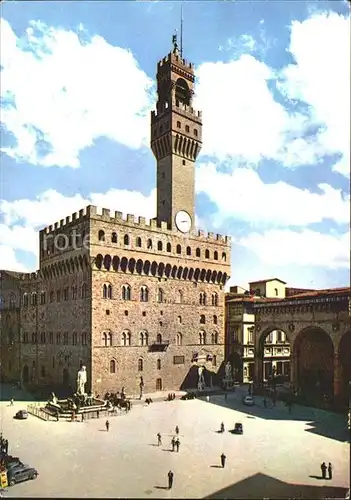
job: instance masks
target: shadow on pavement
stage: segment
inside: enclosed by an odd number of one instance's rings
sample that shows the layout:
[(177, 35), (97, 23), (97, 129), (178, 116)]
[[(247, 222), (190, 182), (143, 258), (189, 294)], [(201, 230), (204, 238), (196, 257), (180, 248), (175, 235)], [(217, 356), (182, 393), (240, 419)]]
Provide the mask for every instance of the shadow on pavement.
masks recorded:
[(304, 485), (290, 484), (264, 474), (259, 473), (238, 482), (226, 488), (219, 490), (208, 496), (203, 497), (209, 499), (236, 499), (240, 498), (251, 499), (263, 498), (276, 499), (289, 499), (293, 498), (306, 499), (345, 498), (347, 490), (346, 488), (331, 486)]
[[(263, 419), (279, 421), (280, 420), (308, 422), (308, 427), (305, 432), (311, 432), (337, 441), (346, 442), (351, 438), (347, 427), (346, 416), (331, 412), (316, 409), (308, 407), (294, 406), (291, 414), (288, 410), (281, 402), (278, 402), (276, 407), (270, 408), (264, 408), (261, 396), (254, 396), (257, 403), (255, 406), (245, 406), (241, 400), (242, 393), (231, 395), (226, 401), (222, 395), (211, 396), (210, 403), (219, 406), (241, 412), (248, 418), (253, 418), (258, 417)], [(199, 399), (206, 401), (201, 396)]]
[(168, 490), (169, 488), (165, 486), (154, 486), (155, 490), (156, 489)]

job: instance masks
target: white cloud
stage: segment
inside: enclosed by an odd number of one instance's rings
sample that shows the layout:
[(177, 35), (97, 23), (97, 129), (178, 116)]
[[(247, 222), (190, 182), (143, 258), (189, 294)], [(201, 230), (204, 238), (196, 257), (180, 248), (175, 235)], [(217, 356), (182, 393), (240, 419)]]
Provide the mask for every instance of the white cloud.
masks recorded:
[(9, 270), (21, 272), (30, 272), (22, 263), (17, 260), (14, 249), (12, 247), (5, 245), (0, 245), (0, 269), (4, 269)]
[(258, 225), (264, 223), (273, 226), (303, 226), (329, 219), (341, 224), (347, 224), (350, 220), (350, 198), (344, 198), (341, 191), (326, 184), (318, 185), (322, 193), (312, 193), (306, 189), (300, 189), (281, 181), (273, 184), (264, 184), (256, 171), (244, 168), (236, 168), (232, 173), (224, 173), (216, 171), (216, 167), (213, 163), (199, 164), (196, 176), (196, 186), (197, 192), (205, 192), (218, 208), (213, 218), (214, 224), (218, 226), (225, 223), (225, 218), (233, 218), (246, 221)]
[(262, 264), (274, 265), (276, 268), (280, 266), (309, 266), (336, 269), (348, 269), (350, 266), (350, 232), (340, 235), (326, 234), (322, 234), (306, 229), (301, 232), (295, 232), (287, 229), (285, 230), (271, 230), (262, 234), (258, 233), (253, 233), (241, 238), (237, 238), (236, 243), (252, 251), (258, 257)]
[[(294, 59), (294, 63), (284, 68), (281, 75), (283, 79), (279, 87), (289, 99), (300, 101), (309, 105), (310, 124), (323, 126), (316, 139), (305, 145), (306, 150), (312, 149), (316, 151), (317, 156), (328, 154), (339, 154), (343, 157), (335, 164), (334, 169), (347, 177), (350, 171), (350, 63), (351, 56), (350, 45), (350, 18), (334, 13), (319, 13), (302, 22), (294, 21), (291, 26), (291, 36), (289, 50)], [(287, 157), (292, 154), (292, 150), (297, 148), (293, 142), (287, 145)], [(306, 154), (303, 147), (298, 147), (302, 154)]]
[[(18, 39), (6, 19), (1, 21), (2, 64), (1, 79), (1, 96), (7, 103), (2, 110), (2, 121), (7, 130), (12, 132), (17, 141), (17, 147), (3, 147), (2, 151), (17, 159), (45, 166), (57, 165), (75, 167), (79, 166), (79, 152), (92, 145), (95, 139), (105, 136), (133, 148), (138, 148), (145, 143), (149, 122), (149, 112), (151, 103), (150, 90), (152, 82), (141, 69), (131, 53), (126, 49), (112, 46), (99, 36), (88, 39), (81, 26), (77, 33), (48, 27), (44, 23), (32, 21), (24, 36)], [(45, 141), (47, 150), (40, 153), (37, 141)]]
[(37, 232), (34, 227), (28, 226), (14, 225), (12, 228), (4, 224), (0, 224), (0, 244), (11, 248), (30, 252), (35, 253), (38, 251), (38, 236)]
[(100, 208), (108, 208), (112, 210), (121, 211), (125, 214), (129, 213), (143, 216), (149, 219), (155, 217), (156, 205), (156, 189), (152, 190), (150, 194), (146, 196), (139, 192), (119, 189), (112, 189), (104, 193), (91, 193), (88, 197), (84, 198), (78, 194), (71, 196), (65, 196), (58, 192), (52, 189), (44, 192), (38, 196), (35, 200), (23, 199), (10, 202), (2, 199), (1, 209), (5, 224), (9, 225), (20, 224), (23, 226), (42, 227), (50, 225), (68, 215), (78, 211), (88, 205), (96, 205)]

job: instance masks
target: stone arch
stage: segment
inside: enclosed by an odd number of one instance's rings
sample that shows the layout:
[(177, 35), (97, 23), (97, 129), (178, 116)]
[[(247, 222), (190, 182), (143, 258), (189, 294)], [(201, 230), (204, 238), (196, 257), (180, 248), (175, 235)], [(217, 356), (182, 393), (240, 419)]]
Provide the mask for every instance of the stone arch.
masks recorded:
[(188, 277), (189, 280), (193, 280), (192, 279), (194, 275), (194, 268), (190, 268), (189, 270)]
[(214, 284), (216, 281), (217, 275), (217, 271), (213, 271), (211, 276), (211, 280)]
[(196, 268), (194, 274), (194, 278), (197, 282), (199, 279), (200, 273), (200, 269), (198, 268)]
[(222, 279), (223, 273), (220, 271), (219, 270), (217, 277), (217, 281), (220, 285)]
[(83, 270), (83, 257), (81, 254), (79, 257), (79, 265), (81, 270)]
[(125, 273), (126, 271), (127, 273), (128, 265), (128, 259), (126, 257), (122, 257), (120, 265), (121, 270)]
[(115, 272), (117, 272), (119, 268), (120, 262), (120, 258), (118, 256), (114, 256), (112, 260), (112, 267)]
[(161, 277), (163, 276), (165, 270), (165, 266), (163, 262), (161, 262), (158, 267), (158, 276)]
[(185, 267), (183, 270), (182, 278), (185, 280), (187, 279), (189, 271), (188, 267)]
[(151, 272), (152, 276), (156, 276), (158, 268), (158, 265), (156, 261), (153, 261), (151, 265)]
[(222, 283), (225, 285), (227, 281), (228, 277), (227, 273), (224, 273), (222, 279)]
[(128, 265), (128, 269), (130, 273), (134, 273), (136, 265), (136, 262), (134, 258), (130, 258), (132, 259), (129, 259)]
[(212, 274), (212, 271), (211, 270), (207, 270), (205, 280), (208, 282), (210, 282)]
[(136, 263), (136, 272), (140, 275), (142, 274), (143, 270), (143, 261), (140, 259), (138, 259)]
[(105, 269), (109, 271), (111, 267), (111, 263), (112, 259), (110, 255), (108, 253), (106, 256), (105, 254), (104, 261), (104, 265)]
[(200, 281), (204, 281), (206, 276), (206, 270), (204, 269), (202, 269), (200, 273)]
[(296, 370), (295, 377), (297, 386), (300, 392), (311, 398), (319, 400), (326, 395), (333, 395), (334, 355), (334, 347), (332, 339), (328, 333), (321, 327), (310, 326), (300, 331), (294, 339), (293, 350), (296, 365), (295, 370)]
[(172, 270), (172, 266), (170, 264), (166, 264), (165, 269), (165, 274), (167, 278), (169, 278), (171, 274)]
[[(258, 382), (265, 382), (273, 386), (277, 383), (288, 382), (291, 380), (291, 368), (292, 330), (284, 331), (277, 325), (271, 324), (262, 331), (257, 332), (256, 326), (256, 335), (255, 360), (256, 364), (255, 369), (255, 377)], [(250, 327), (247, 332), (247, 341), (248, 345), (255, 345), (255, 336), (254, 327)], [(281, 349), (281, 355), (277, 355), (278, 349)], [(249, 364), (249, 371), (251, 374), (251, 365)]]
[(351, 379), (351, 330), (347, 330), (341, 337), (338, 347), (337, 355), (338, 353), (337, 359), (339, 363), (338, 376), (339, 374), (339, 387), (334, 386), (335, 392), (339, 393), (341, 401), (347, 403), (349, 394), (349, 386)]
[(183, 268), (184, 267), (180, 266), (179, 267), (177, 271), (177, 278), (180, 279), (182, 278)]
[(95, 258), (95, 264), (97, 268), (97, 269), (101, 269), (102, 267), (103, 260), (103, 256), (100, 254), (98, 254)]
[(157, 249), (158, 251), (162, 251), (163, 249), (163, 245), (162, 241), (158, 241), (157, 244)]
[(177, 270), (177, 266), (174, 265), (172, 268), (172, 272), (171, 273), (172, 278), (176, 278)]

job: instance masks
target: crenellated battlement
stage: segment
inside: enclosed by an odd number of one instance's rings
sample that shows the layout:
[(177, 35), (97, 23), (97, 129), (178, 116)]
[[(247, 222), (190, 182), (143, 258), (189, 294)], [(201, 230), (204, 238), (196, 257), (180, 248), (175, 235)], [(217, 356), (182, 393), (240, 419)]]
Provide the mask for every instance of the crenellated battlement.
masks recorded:
[[(202, 112), (195, 109), (191, 106), (184, 105), (184, 104), (178, 101), (174, 97), (172, 100), (172, 110), (176, 112), (178, 111), (182, 113), (183, 115), (187, 116), (191, 119), (195, 119), (200, 122), (202, 118)], [(170, 111), (170, 108), (166, 108), (159, 113), (155, 110), (151, 110), (151, 124), (156, 123), (158, 119), (164, 115), (165, 113)]]
[(90, 207), (86, 207), (83, 209), (79, 210), (79, 212), (74, 212), (71, 216), (67, 216), (63, 219), (60, 220), (60, 221), (46, 227), (41, 230), (44, 234), (48, 234), (58, 229), (63, 228), (72, 224), (72, 223), (76, 223), (82, 221), (80, 220), (86, 219), (88, 215), (89, 217), (88, 208)]
[(168, 64), (173, 63), (177, 64), (177, 65), (182, 67), (186, 70), (191, 72), (192, 74), (194, 71), (194, 64), (186, 60), (179, 55), (172, 53), (170, 53), (157, 63), (157, 68), (159, 69)]

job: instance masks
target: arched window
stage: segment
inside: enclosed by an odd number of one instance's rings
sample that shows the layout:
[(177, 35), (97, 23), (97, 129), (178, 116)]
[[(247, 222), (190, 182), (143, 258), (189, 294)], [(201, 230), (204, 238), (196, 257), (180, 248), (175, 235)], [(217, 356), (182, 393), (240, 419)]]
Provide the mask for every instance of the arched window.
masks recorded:
[(178, 290), (177, 293), (177, 303), (182, 304), (183, 302), (183, 292), (180, 290)]
[(73, 332), (72, 337), (72, 343), (73, 345), (77, 345), (77, 343), (78, 337), (77, 332)]
[(156, 341), (157, 344), (162, 344), (162, 336), (161, 334), (157, 334)]
[(197, 129), (194, 129), (193, 133), (194, 131), (194, 136), (197, 137), (198, 136), (198, 132)]
[(214, 251), (214, 260), (218, 260), (218, 252), (216, 251)]
[(201, 345), (205, 345), (206, 343), (206, 335), (205, 331), (201, 330), (199, 333), (199, 342)]
[(201, 257), (201, 253), (200, 248), (196, 248), (196, 257)]
[(222, 260), (225, 261), (226, 261), (226, 254), (224, 251), (222, 254)]
[(143, 359), (140, 358), (138, 361), (138, 371), (141, 372), (143, 371)]
[(103, 230), (99, 230), (98, 235), (98, 239), (99, 241), (104, 242), (105, 240), (105, 234)]
[(205, 252), (205, 258), (208, 259), (210, 258), (210, 253), (208, 249), (206, 249)]
[(180, 316), (177, 317), (178, 324), (182, 324), (182, 317)]
[(157, 370), (161, 370), (161, 360), (159, 359), (157, 359)]
[(31, 296), (31, 304), (34, 306), (38, 305), (37, 304), (37, 295), (34, 291)]
[(182, 335), (181, 333), (177, 333), (176, 338), (176, 344), (177, 346), (181, 346), (182, 344)]
[(122, 288), (122, 300), (131, 300), (131, 287), (128, 285), (123, 285)]
[(122, 334), (122, 346), (130, 346), (131, 344), (131, 334), (128, 330), (124, 330)]
[(107, 286), (105, 283), (103, 286), (103, 298), (106, 299), (107, 299)]
[(40, 304), (43, 305), (46, 303), (46, 295), (45, 291), (42, 291), (40, 295)]
[(178, 244), (176, 247), (176, 252), (177, 254), (181, 254), (181, 245)]
[(147, 241), (147, 249), (151, 249), (153, 248), (152, 241), (153, 240), (149, 239)]
[(171, 247), (171, 243), (168, 242), (166, 246), (166, 248), (167, 252), (171, 252), (172, 248)]
[(164, 250), (163, 249), (163, 246), (162, 241), (158, 241), (157, 245), (157, 249), (160, 251)]
[(107, 295), (108, 299), (112, 299), (112, 286), (109, 284), (107, 288)]
[(111, 239), (112, 243), (117, 243), (118, 239), (117, 237), (117, 233), (116, 232), (112, 232)]
[(148, 288), (146, 286), (142, 286), (140, 289), (140, 301), (143, 302), (148, 302), (149, 296), (148, 292)]
[(200, 292), (199, 299), (199, 304), (202, 305), (206, 305), (206, 293), (204, 292)]
[(213, 315), (213, 322), (214, 324), (218, 324), (218, 320), (217, 315)]
[(206, 320), (205, 319), (205, 315), (200, 315), (200, 324), (205, 324)]
[(186, 248), (186, 253), (189, 257), (191, 254), (191, 248), (192, 247), (188, 246)]
[(163, 289), (159, 288), (158, 291), (157, 299), (159, 303), (163, 303), (164, 301), (164, 293)]
[(275, 296), (278, 296), (278, 289), (276, 288), (274, 288)]
[(112, 374), (116, 373), (116, 362), (113, 358), (110, 362), (110, 373), (114, 373)]
[(141, 332), (139, 336), (139, 342), (140, 346), (147, 346), (148, 344), (148, 336), (147, 332)]
[(141, 248), (142, 244), (142, 241), (140, 237), (137, 237), (136, 240), (136, 247)]
[(179, 121), (177, 121), (177, 128), (179, 128), (180, 130), (181, 126), (181, 122)]
[(107, 333), (103, 333), (103, 344), (106, 348), (108, 344), (107, 337)]
[(127, 246), (129, 245), (130, 241), (129, 235), (127, 234), (125, 235), (124, 236), (124, 245)]
[(29, 302), (28, 295), (29, 294), (25, 293), (23, 295), (23, 305), (24, 307), (28, 307)]
[(217, 293), (213, 293), (212, 296), (212, 305), (214, 306), (218, 306), (218, 295)]
[(218, 334), (219, 333), (216, 332), (212, 333), (211, 338), (212, 345), (213, 344), (218, 344)]

